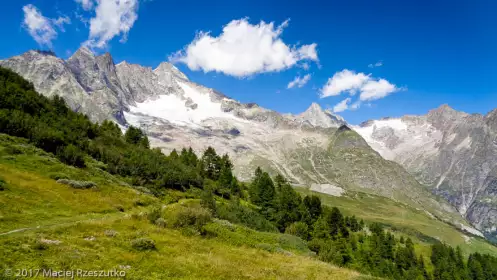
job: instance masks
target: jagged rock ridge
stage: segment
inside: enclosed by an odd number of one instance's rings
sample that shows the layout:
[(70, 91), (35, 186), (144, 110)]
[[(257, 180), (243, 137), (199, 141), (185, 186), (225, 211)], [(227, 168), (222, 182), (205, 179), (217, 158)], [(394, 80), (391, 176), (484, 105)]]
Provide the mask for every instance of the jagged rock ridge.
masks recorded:
[(357, 132), (363, 136), (371, 146), (385, 158), (397, 162), (403, 166), (421, 182), (431, 188), (434, 193), (447, 199), (464, 216), (475, 226), (489, 235), (495, 235), (497, 228), (497, 110), (493, 111), (484, 116), (479, 114), (469, 114), (455, 110), (447, 105), (443, 105), (422, 116), (405, 116), (401, 118), (377, 120), (367, 122), (355, 128)]

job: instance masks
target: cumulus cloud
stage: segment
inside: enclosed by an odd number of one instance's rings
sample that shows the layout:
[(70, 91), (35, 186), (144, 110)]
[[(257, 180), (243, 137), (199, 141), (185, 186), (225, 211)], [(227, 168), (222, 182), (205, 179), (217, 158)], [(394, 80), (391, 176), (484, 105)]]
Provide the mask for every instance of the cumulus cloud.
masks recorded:
[(79, 3), (79, 5), (80, 3), (83, 9), (88, 11), (92, 9), (93, 8), (93, 4), (94, 4), (93, 0), (75, 0), (75, 2)]
[(342, 112), (348, 109), (349, 109), (349, 104), (351, 100), (351, 98), (350, 97), (343, 100), (337, 104), (333, 107), (333, 112), (337, 113)]
[(370, 68), (374, 68), (383, 66), (383, 62), (381, 61), (379, 61), (374, 64), (369, 64), (368, 67)]
[(302, 77), (298, 76), (295, 77), (293, 81), (292, 81), (287, 85), (287, 89), (290, 89), (296, 87), (300, 88), (304, 86), (311, 78), (311, 74), (308, 74)]
[(384, 79), (376, 80), (371, 80), (364, 84), (361, 89), (360, 100), (363, 101), (369, 101), (383, 98), (390, 94), (400, 90), (393, 84)]
[(89, 0), (75, 0), (80, 3), (85, 10), (95, 10), (95, 16), (89, 20), (90, 32), (88, 41), (85, 44), (90, 47), (95, 48), (105, 48), (112, 39), (117, 36), (121, 36), (120, 42), (126, 42), (128, 34), (138, 17), (137, 13), (139, 4), (137, 0), (96, 0), (96, 2)]
[(358, 99), (350, 105), (349, 104), (352, 100), (348, 98), (342, 101), (335, 106), (334, 111), (339, 112), (349, 109), (358, 109), (361, 105), (362, 102), (375, 100), (383, 98), (391, 94), (406, 89), (404, 88), (400, 88), (385, 79), (378, 79), (363, 73), (358, 73), (346, 69), (342, 71), (335, 73), (333, 77), (329, 78), (327, 82), (321, 90), (320, 97), (323, 98), (333, 96), (337, 96), (343, 93), (347, 93), (352, 96), (359, 92), (360, 93)]
[(51, 19), (46, 17), (42, 15), (41, 11), (32, 4), (25, 5), (23, 8), (24, 15), (23, 26), (38, 44), (42, 46), (52, 47), (52, 41), (57, 37), (58, 33), (56, 29), (57, 28), (64, 32), (63, 25), (66, 24), (70, 24), (70, 20), (68, 17), (62, 16), (56, 19)]
[(247, 17), (239, 20), (234, 20), (223, 27), (222, 33), (218, 36), (213, 36), (208, 32), (200, 32), (193, 41), (182, 50), (170, 56), (170, 61), (175, 63), (180, 62), (186, 64), (191, 70), (202, 70), (206, 72), (214, 71), (237, 77), (244, 77), (259, 73), (280, 71), (291, 67), (302, 61), (319, 61), (315, 43), (301, 46), (287, 45), (281, 38), (282, 31), (288, 26), (288, 20), (276, 27), (273, 22), (267, 23), (263, 21), (255, 25), (249, 23)]
[(321, 98), (339, 95), (344, 92), (348, 92), (353, 96), (366, 82), (370, 80), (370, 76), (363, 73), (356, 73), (352, 71), (345, 69), (345, 70), (335, 73), (333, 77), (328, 79), (327, 83), (325, 85), (321, 90)]

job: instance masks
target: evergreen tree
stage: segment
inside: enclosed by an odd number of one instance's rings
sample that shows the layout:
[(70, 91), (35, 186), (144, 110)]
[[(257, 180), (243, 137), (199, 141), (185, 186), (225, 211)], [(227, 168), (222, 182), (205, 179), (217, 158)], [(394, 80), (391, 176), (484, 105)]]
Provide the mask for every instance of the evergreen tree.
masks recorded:
[(469, 276), (470, 276), (472, 280), (486, 280), (482, 266), (478, 258), (478, 254), (471, 254), (468, 260), (468, 266)]
[(144, 134), (142, 130), (133, 126), (130, 126), (127, 130), (124, 136), (126, 142), (132, 144), (143, 147), (148, 149), (149, 148), (149, 144), (148, 137)]
[(276, 223), (278, 228), (282, 231), (292, 223), (296, 222), (301, 220), (300, 210), (299, 208), (302, 202), (300, 196), (291, 186), (282, 175), (278, 175), (275, 179), (277, 193), (276, 196), (275, 207), (277, 211), (276, 218)]
[(311, 222), (314, 223), (322, 213), (322, 209), (320, 197), (313, 195), (309, 196), (306, 196), (303, 201), (304, 206), (306, 207), (309, 213), (311, 218)]
[(180, 157), (177, 152), (176, 149), (173, 149), (169, 155), (169, 158), (174, 161), (179, 159)]
[(202, 174), (206, 177), (213, 180), (218, 180), (221, 169), (221, 159), (213, 148), (209, 146), (205, 151), (201, 159)]
[(338, 208), (334, 207), (333, 207), (330, 212), (327, 216), (327, 220), (329, 227), (331, 236), (335, 236), (339, 234), (342, 230), (343, 227), (345, 227), (344, 223), (344, 219), (343, 216)]

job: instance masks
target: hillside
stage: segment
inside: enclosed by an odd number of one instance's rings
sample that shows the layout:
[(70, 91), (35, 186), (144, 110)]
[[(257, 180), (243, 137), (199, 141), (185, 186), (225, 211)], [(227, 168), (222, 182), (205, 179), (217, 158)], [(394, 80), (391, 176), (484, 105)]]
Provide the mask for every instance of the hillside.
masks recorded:
[[(126, 279), (227, 279), (240, 278), (263, 279), (274, 278), (297, 279), (362, 279), (358, 273), (345, 269), (337, 268), (309, 257), (298, 240), (294, 245), (289, 238), (286, 244), (280, 243), (284, 235), (266, 234), (250, 231), (244, 237), (227, 242), (221, 237), (204, 238), (194, 235), (183, 234), (178, 230), (158, 227), (150, 223), (145, 214), (155, 205), (161, 205), (164, 201), (126, 186), (124, 182), (92, 165), (82, 170), (64, 165), (52, 156), (28, 144), (25, 140), (0, 134), (0, 175), (3, 180), (5, 189), (0, 192), (0, 261), (1, 279), (12, 279), (8, 277), (2, 278), (6, 269), (37, 269), (50, 268), (54, 270), (89, 269), (126, 271)], [(56, 182), (55, 177), (68, 177), (80, 180), (91, 180), (97, 184), (97, 189), (78, 190)], [(141, 252), (132, 248), (129, 242), (140, 237), (147, 237), (155, 241), (157, 249), (151, 252)], [(262, 243), (277, 247), (282, 246), (287, 254), (258, 248)]]

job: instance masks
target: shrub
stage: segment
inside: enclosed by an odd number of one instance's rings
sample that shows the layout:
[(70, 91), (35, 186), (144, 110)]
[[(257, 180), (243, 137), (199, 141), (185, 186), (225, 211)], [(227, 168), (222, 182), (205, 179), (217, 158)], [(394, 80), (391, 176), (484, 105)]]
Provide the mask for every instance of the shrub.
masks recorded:
[(147, 213), (147, 217), (148, 219), (151, 223), (155, 223), (160, 217), (161, 219), (161, 209), (160, 207), (156, 207), (151, 210), (151, 211)]
[(0, 179), (0, 191), (3, 191), (5, 189), (6, 183), (1, 177)]
[(164, 219), (162, 218), (158, 218), (154, 223), (159, 227), (164, 228), (166, 225), (166, 223)]
[(291, 224), (286, 228), (285, 233), (300, 237), (301, 238), (304, 240), (308, 240), (309, 236), (309, 231), (308, 226), (306, 223), (300, 222), (296, 222)]
[(50, 173), (48, 174), (50, 178), (55, 180), (64, 179), (69, 179), (69, 176), (63, 173), (56, 172), (54, 173)]
[(269, 221), (265, 217), (251, 209), (242, 205), (238, 203), (231, 203), (227, 204), (221, 204), (217, 206), (216, 213), (218, 218), (229, 221), (236, 224), (241, 224), (253, 229), (260, 231), (274, 232), (278, 231), (276, 227)]
[(179, 204), (175, 204), (170, 206), (165, 209), (164, 214), (164, 219), (167, 225), (171, 227), (178, 228), (193, 226), (197, 230), (201, 230), (203, 226), (212, 220), (212, 215), (209, 210), (203, 208), (199, 206), (192, 205), (188, 206), (184, 206)]
[(81, 150), (77, 147), (73, 145), (69, 145), (67, 146), (58, 148), (56, 154), (60, 161), (66, 164), (71, 165), (77, 167), (85, 167), (84, 155)]
[(57, 183), (68, 185), (76, 189), (87, 189), (92, 188), (97, 186), (94, 182), (88, 181), (79, 181), (64, 179), (61, 179), (57, 180)]
[(151, 250), (155, 250), (156, 249), (155, 242), (152, 240), (148, 238), (138, 238), (131, 241), (131, 246), (135, 249), (141, 251)]
[(3, 151), (7, 154), (10, 155), (14, 155), (23, 154), (23, 151), (19, 148), (15, 146), (6, 146)]
[(33, 246), (34, 249), (37, 250), (46, 250), (50, 247), (47, 244), (42, 242), (38, 240), (36, 240), (34, 245)]
[(261, 244), (256, 244), (255, 247), (269, 252), (274, 252), (275, 250), (275, 246), (274, 246), (270, 244), (264, 243), (259, 243)]

